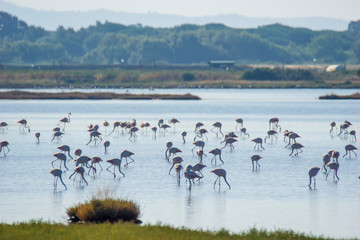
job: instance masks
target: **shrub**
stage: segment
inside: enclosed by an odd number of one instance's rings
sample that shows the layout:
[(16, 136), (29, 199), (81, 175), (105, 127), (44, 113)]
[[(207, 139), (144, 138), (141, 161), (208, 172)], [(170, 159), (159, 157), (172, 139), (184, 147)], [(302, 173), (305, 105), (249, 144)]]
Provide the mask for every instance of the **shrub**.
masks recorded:
[(67, 209), (67, 213), (70, 222), (99, 223), (107, 222), (107, 221), (112, 223), (120, 221), (128, 222), (131, 221), (137, 223), (141, 222), (138, 219), (140, 213), (139, 206), (135, 203), (131, 201), (111, 198), (107, 198), (101, 199), (94, 197), (91, 200), (84, 203), (81, 203)]
[(183, 81), (191, 81), (195, 80), (195, 78), (194, 74), (189, 73), (185, 73), (182, 75)]

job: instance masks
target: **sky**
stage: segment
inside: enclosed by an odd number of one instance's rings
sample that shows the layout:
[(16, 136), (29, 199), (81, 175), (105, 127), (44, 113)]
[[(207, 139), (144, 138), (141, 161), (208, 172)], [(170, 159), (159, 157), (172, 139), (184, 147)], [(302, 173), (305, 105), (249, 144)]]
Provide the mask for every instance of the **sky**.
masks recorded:
[(52, 0), (4, 0), (22, 7), (27, 7), (39, 10), (72, 11), (86, 11), (99, 9), (103, 9), (135, 13), (147, 13), (151, 12), (155, 13), (170, 14), (192, 17), (199, 17), (223, 14), (236, 14), (249, 17), (270, 17), (275, 18), (310, 17), (326, 17), (347, 20), (353, 20), (360, 19), (360, 0), (264, 0), (175, 0), (125, 0)]

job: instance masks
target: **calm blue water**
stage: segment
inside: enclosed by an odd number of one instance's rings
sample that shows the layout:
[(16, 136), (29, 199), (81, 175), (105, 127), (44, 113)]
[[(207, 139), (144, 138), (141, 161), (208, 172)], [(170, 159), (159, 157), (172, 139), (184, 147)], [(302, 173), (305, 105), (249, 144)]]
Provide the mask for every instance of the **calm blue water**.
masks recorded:
[[(202, 101), (162, 101), (96, 100), (92, 101), (72, 100), (0, 100), (0, 120), (9, 123), (9, 129), (0, 133), (0, 139), (9, 141), (11, 151), (5, 159), (0, 152), (0, 221), (9, 222), (39, 219), (66, 222), (65, 210), (76, 203), (85, 201), (102, 189), (111, 189), (115, 196), (137, 201), (141, 208), (141, 220), (146, 223), (162, 223), (178, 227), (183, 226), (195, 229), (216, 229), (225, 228), (235, 232), (245, 231), (254, 226), (271, 230), (279, 228), (332, 237), (360, 237), (360, 179), (360, 158), (341, 158), (345, 153), (344, 146), (351, 143), (359, 148), (359, 142), (351, 142), (350, 138), (330, 137), (329, 132), (331, 120), (340, 125), (345, 119), (353, 123), (350, 129), (360, 132), (360, 103), (352, 100), (333, 101), (317, 100), (318, 96), (331, 93), (344, 94), (354, 93), (354, 90), (302, 89), (281, 90), (237, 89), (157, 89), (151, 93), (191, 93), (201, 97)], [(170, 165), (164, 157), (166, 141), (171, 141), (183, 151), (180, 155), (185, 161), (183, 165), (196, 163), (199, 159), (191, 154), (195, 123), (201, 121), (209, 132), (205, 147), (205, 153), (216, 147), (221, 147), (220, 139), (211, 130), (213, 122), (220, 121), (223, 125), (223, 132), (235, 131), (235, 118), (244, 118), (244, 125), (250, 134), (250, 138), (241, 139), (234, 144), (234, 152), (227, 148), (222, 151), (225, 164), (218, 166), (211, 165), (211, 153), (203, 159), (208, 168), (203, 169), (204, 178), (189, 190), (183, 176), (178, 187), (175, 174), (168, 175)], [(103, 160), (118, 157), (122, 150), (127, 149), (135, 153), (135, 162), (123, 171), (127, 177), (114, 178), (107, 170), (94, 178), (86, 175), (89, 186), (82, 186), (68, 179), (75, 164), (71, 161), (66, 162), (71, 171), (63, 173), (63, 178), (68, 187), (66, 192), (59, 183), (57, 191), (53, 187), (53, 177), (49, 172), (51, 168), (52, 154), (57, 152), (56, 146), (68, 144), (72, 149), (81, 148), (86, 156), (99, 155)], [(129, 134), (105, 136), (112, 128), (106, 130), (102, 125), (103, 121), (130, 121), (135, 118), (138, 123), (147, 121), (154, 126), (161, 117), (167, 121), (173, 117), (180, 119), (175, 131), (171, 129), (154, 139), (150, 131), (139, 131), (137, 141), (128, 141)], [(258, 137), (264, 138), (268, 129), (268, 120), (275, 116), (279, 118), (281, 127), (298, 133), (301, 137), (298, 141), (306, 147), (298, 157), (290, 157), (290, 150), (286, 148), (281, 133), (278, 140), (264, 145), (265, 151), (253, 151), (254, 143), (249, 140)], [(333, 181), (331, 174), (327, 181), (323, 173), (318, 173), (316, 191), (308, 188), (308, 168), (322, 165), (321, 156), (331, 148), (341, 152), (339, 175), (340, 181)], [(105, 156), (103, 145), (86, 144), (90, 138), (86, 128), (89, 123), (99, 124), (105, 140), (111, 141), (109, 153)], [(68, 112), (72, 113), (71, 120), (60, 143), (51, 142), (51, 131)], [(209, 171), (217, 167), (225, 168), (231, 191), (223, 184), (220, 191), (212, 189), (216, 176)], [(20, 133), (17, 121), (25, 117), (31, 127), (31, 134)], [(262, 155), (260, 171), (253, 172), (250, 157), (254, 154)], [(149, 93), (148, 89), (129, 89), (129, 93)], [(182, 144), (181, 131), (188, 131), (187, 142)], [(35, 132), (41, 132), (40, 144), (35, 143)], [(102, 163), (103, 168), (109, 167), (107, 163)], [(122, 93), (127, 90), (115, 90)]]

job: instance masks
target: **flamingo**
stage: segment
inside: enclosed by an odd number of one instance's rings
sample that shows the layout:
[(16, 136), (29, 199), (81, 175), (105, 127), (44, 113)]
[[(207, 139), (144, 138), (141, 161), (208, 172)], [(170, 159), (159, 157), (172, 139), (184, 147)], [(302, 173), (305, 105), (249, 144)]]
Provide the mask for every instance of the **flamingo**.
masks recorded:
[(333, 120), (330, 124), (331, 128), (329, 132), (330, 132), (331, 136), (333, 133), (333, 129), (335, 128), (336, 130), (336, 124)]
[(315, 178), (318, 173), (320, 169), (319, 167), (311, 167), (308, 172), (309, 176), (310, 183), (308, 184), (310, 185), (308, 185), (311, 190), (311, 181), (313, 177), (314, 180), (314, 189), (316, 186), (316, 180)]
[(40, 142), (40, 132), (36, 132), (35, 135), (36, 139), (36, 143), (39, 144)]
[(70, 123), (70, 118), (71, 114), (69, 111), (68, 116), (69, 117), (64, 117), (59, 120), (61, 124), (62, 122), (63, 124), (63, 131), (65, 131), (65, 127), (66, 123)]
[(79, 165), (88, 167), (88, 162), (91, 161), (91, 158), (90, 158), (86, 156), (79, 156), (78, 158), (74, 159), (75, 165), (77, 166)]
[(158, 122), (158, 126), (160, 129), (161, 125), (165, 124), (164, 123), (164, 120), (163, 119), (159, 119)]
[(196, 133), (200, 128), (200, 127), (204, 126), (204, 124), (200, 122), (199, 122), (197, 123), (196, 123), (194, 132)]
[(81, 176), (80, 181), (83, 180), (88, 186), (88, 184), (84, 177), (85, 169), (81, 166), (79, 166), (75, 168), (73, 173), (69, 176), (69, 179), (71, 179), (71, 178), (75, 173), (74, 182), (75, 180), (77, 175), (79, 174)]
[(82, 150), (80, 149), (75, 149), (74, 152), (75, 156), (80, 157), (82, 153)]
[(168, 155), (167, 155), (169, 150), (173, 145), (174, 144), (170, 141), (167, 141), (166, 144), (166, 148), (167, 148), (165, 152), (165, 156), (168, 161)]
[(289, 140), (289, 143), (284, 147), (290, 146), (292, 141), (294, 142), (292, 143), (296, 143), (296, 138), (300, 138), (300, 137), (297, 133), (291, 132), (290, 132), (288, 136)]
[(130, 133), (129, 141), (131, 139), (132, 137), (134, 141), (135, 141), (137, 137), (136, 133), (139, 129), (137, 127), (133, 126), (134, 127), (131, 127), (129, 131)]
[(263, 158), (264, 157), (259, 156), (261, 155), (255, 154), (251, 156), (252, 165), (253, 167), (253, 172), (254, 170), (254, 161), (256, 164), (255, 169), (256, 171), (258, 166), (260, 170), (260, 164), (258, 162), (259, 160)]
[[(115, 158), (111, 159), (105, 161), (111, 164), (106, 170), (113, 174), (115, 179), (116, 176), (115, 173), (115, 169), (117, 165), (119, 170), (119, 171), (125, 178), (125, 174), (122, 172), (121, 171), (121, 164), (122, 160), (117, 158)], [(111, 167), (114, 166), (114, 172), (112, 172), (108, 169)]]
[(229, 183), (227, 182), (226, 177), (226, 171), (224, 169), (220, 168), (217, 168), (210, 171), (214, 173), (217, 175), (217, 178), (214, 183), (214, 187), (213, 187), (215, 190), (215, 185), (218, 180), (219, 180), (219, 190), (220, 188), (220, 177), (224, 177), (223, 178), (228, 186), (229, 186), (229, 191), (231, 188), (231, 187)]
[(330, 162), (331, 156), (330, 155), (326, 153), (326, 155), (325, 153), (322, 157), (323, 161), (323, 169), (325, 170), (325, 174), (327, 172), (326, 165)]
[(107, 123), (106, 119), (103, 123), (103, 125), (105, 128), (105, 135), (107, 131), (107, 129), (109, 126), (110, 125), (108, 121)]
[[(213, 128), (210, 130), (216, 133), (216, 137), (218, 137), (218, 136), (220, 132), (223, 137), (224, 135), (221, 130), (222, 126), (222, 123), (220, 122), (214, 122), (216, 123), (212, 124)], [(216, 127), (216, 132), (214, 130)]]
[(351, 159), (351, 152), (353, 152), (357, 158), (357, 154), (353, 151), (358, 149), (354, 146), (355, 145), (349, 144), (345, 146), (346, 154), (342, 157), (345, 157), (349, 152), (349, 156)]
[(204, 153), (203, 149), (198, 149), (196, 152), (196, 153), (199, 158), (201, 164), (202, 162), (203, 155), (208, 156)]
[[(121, 154), (120, 153), (120, 158), (122, 161), (122, 158), (125, 158), (126, 162), (126, 164), (124, 164), (124, 167), (128, 167), (128, 163), (129, 164), (134, 162), (134, 159), (130, 157), (133, 155), (134, 155), (134, 153), (130, 151), (126, 150), (123, 150)], [(127, 158), (129, 158), (133, 161), (129, 162), (128, 162)]]
[(168, 121), (168, 122), (173, 124), (174, 126), (174, 133), (175, 131), (175, 125), (176, 123), (180, 123), (180, 121), (178, 119), (174, 118), (172, 118), (172, 119)]
[(54, 183), (53, 183), (55, 190), (57, 187), (57, 182), (59, 178), (61, 182), (64, 186), (67, 191), (67, 187), (64, 183), (62, 179), (62, 170), (60, 169), (55, 168), (53, 169), (48, 173), (51, 173), (54, 177)]
[(226, 138), (224, 147), (221, 148), (224, 149), (229, 143), (230, 149), (231, 152), (234, 148), (233, 143), (237, 141), (237, 139), (229, 137), (230, 138)]
[(173, 163), (170, 169), (169, 170), (169, 176), (170, 174), (170, 173), (173, 168), (176, 164), (180, 164), (184, 161), (183, 160), (180, 156), (177, 156), (175, 155), (172, 160), (173, 162)]
[(349, 133), (351, 138), (350, 140), (354, 139), (352, 140), (356, 142), (357, 141), (356, 136), (356, 131), (355, 130), (351, 130)]
[(340, 125), (340, 133), (337, 135), (339, 136), (343, 134), (346, 135), (348, 134), (348, 129), (352, 124), (350, 122), (346, 121)]
[(182, 136), (183, 142), (185, 145), (185, 137), (187, 136), (187, 132), (185, 131), (184, 130), (181, 134)]
[(207, 139), (206, 133), (207, 133), (209, 132), (205, 129), (200, 129), (196, 134), (194, 138), (194, 141), (196, 141), (196, 138), (199, 138), (203, 139), (203, 134), (205, 136), (208, 141), (208, 137)]
[(94, 137), (94, 142), (96, 146), (96, 139), (100, 139), (100, 143), (102, 140), (101, 133), (96, 131), (92, 131), (91, 133), (90, 131), (90, 139), (88, 143), (85, 145), (88, 145), (92, 140)]
[(166, 159), (169, 159), (171, 155), (174, 155), (174, 157), (177, 153), (182, 152), (181, 150), (175, 147), (170, 147), (168, 151), (168, 158)]
[(219, 160), (224, 164), (224, 162), (221, 158), (221, 151), (222, 153), (221, 149), (217, 148), (214, 149), (209, 152), (210, 153), (214, 155), (214, 156), (211, 160), (211, 164), (215, 158), (215, 166), (216, 164), (216, 156), (219, 156)]
[(163, 132), (164, 134), (168, 131), (166, 129), (171, 127), (167, 124), (163, 124), (159, 127), (161, 131), (161, 129), (165, 130)]
[(184, 172), (185, 177), (189, 182), (190, 185), (189, 186), (190, 190), (192, 185), (191, 181), (194, 181), (195, 178), (201, 179), (202, 177), (198, 175), (198, 174), (191, 170), (188, 170)]
[(153, 136), (156, 140), (156, 137), (157, 127), (152, 127), (151, 129), (153, 133)]
[[(9, 146), (8, 148), (9, 142), (5, 140), (1, 140), (3, 141), (0, 141), (0, 153), (2, 150), (4, 154), (4, 157), (6, 157), (6, 156), (10, 151)], [(5, 148), (4, 150), (2, 149), (4, 148), (6, 147), (7, 151), (8, 152), (5, 152)]]
[(98, 156), (94, 156), (92, 157), (91, 158), (91, 162), (90, 167), (88, 173), (89, 175), (91, 168), (93, 171), (93, 176), (96, 172), (96, 164), (98, 164), (99, 165), (101, 169), (99, 173), (103, 170), (103, 169), (100, 163), (100, 162), (104, 161)]
[(331, 162), (326, 165), (330, 168), (330, 169), (326, 176), (326, 180), (331, 170), (334, 170), (333, 179), (335, 178), (336, 175), (336, 177), (339, 181), (339, 178), (337, 174), (338, 168), (339, 168), (339, 164), (334, 162)]
[(106, 140), (108, 141), (106, 141), (103, 143), (105, 151), (104, 150), (104, 154), (107, 154), (107, 152), (108, 154), (107, 149), (110, 145), (110, 141)]
[(61, 164), (62, 166), (61, 162), (65, 163), (64, 164), (64, 167), (68, 170), (69, 170), (66, 165), (66, 161), (67, 159), (66, 155), (60, 152), (58, 153), (53, 154), (53, 155), (56, 159), (53, 161), (52, 161), (51, 165), (52, 163), (52, 167), (54, 167), (53, 163), (58, 160), (60, 160), (60, 170), (61, 168)]
[(0, 122), (0, 128), (4, 133), (4, 129), (8, 129), (7, 125), (8, 126), (9, 125), (5, 122)]
[(296, 151), (295, 157), (296, 155), (297, 157), (299, 152), (299, 149), (302, 153), (303, 151), (301, 148), (305, 147), (301, 144), (299, 143), (295, 143), (291, 145), (292, 152), (288, 155), (291, 156), (293, 153), (295, 149)]
[(53, 137), (51, 141), (52, 142), (56, 137), (57, 141), (57, 142), (61, 141), (61, 136), (64, 134), (62, 132), (58, 131), (57, 131), (53, 133)]
[(144, 126), (146, 130), (146, 134), (147, 134), (147, 130), (149, 126), (150, 128), (150, 123), (149, 122), (145, 122), (144, 125)]
[(237, 124), (236, 125), (235, 130), (237, 130), (237, 129), (240, 124), (242, 128), (243, 126), (243, 119), (242, 118), (239, 118), (235, 119), (235, 120)]
[(278, 132), (274, 130), (270, 130), (267, 132), (267, 136), (265, 136), (264, 141), (266, 144), (266, 140), (267, 138), (271, 139), (271, 143), (273, 141), (273, 137), (275, 137), (277, 141), (278, 137), (276, 136), (278, 133)]
[(260, 147), (265, 150), (265, 149), (262, 145), (263, 140), (261, 139), (263, 138), (256, 138), (251, 140), (251, 141), (255, 142), (254, 150), (255, 150), (257, 145), (258, 152), (259, 150), (260, 152)]
[(181, 171), (183, 168), (181, 164), (179, 163), (177, 164), (175, 164), (174, 168), (176, 172), (177, 176), (177, 181), (179, 185), (180, 183), (180, 179)]
[(60, 146), (59, 146), (56, 148), (63, 152), (67, 152), (69, 157), (72, 159), (74, 158), (70, 155), (70, 147), (67, 145), (62, 145)]
[(199, 140), (192, 143), (195, 145), (194, 148), (191, 150), (192, 152), (193, 155), (193, 151), (197, 146), (199, 149), (203, 149), (205, 145), (205, 142), (201, 140)]
[(61, 128), (60, 127), (56, 127), (51, 130), (54, 132), (60, 132), (61, 130)]
[(328, 152), (328, 156), (329, 154), (333, 160), (334, 161), (337, 163), (339, 163), (338, 158), (339, 160), (340, 154), (341, 153), (335, 150), (329, 150)]
[(110, 136), (115, 130), (116, 129), (117, 129), (117, 133), (119, 134), (118, 130), (118, 126), (119, 128), (121, 124), (119, 121), (115, 121), (113, 124), (113, 130), (107, 135)]
[(28, 128), (28, 132), (30, 133), (30, 128), (27, 124), (27, 120), (23, 119), (20, 120), (16, 122), (20, 124), (19, 130), (20, 129), (24, 130), (22, 131), (25, 132), (25, 128)]
[(240, 137), (241, 135), (244, 139), (246, 135), (249, 137), (251, 136), (249, 135), (251, 134), (247, 133), (247, 129), (245, 127), (241, 127), (243, 128), (240, 128)]
[(279, 119), (276, 117), (272, 118), (269, 121), (269, 130), (275, 130), (279, 129), (279, 132), (281, 132), (281, 126), (279, 124)]
[(202, 178), (203, 176), (203, 174), (201, 172), (202, 169), (206, 167), (206, 165), (204, 165), (201, 163), (196, 163), (196, 164), (192, 166), (191, 170), (198, 173)]

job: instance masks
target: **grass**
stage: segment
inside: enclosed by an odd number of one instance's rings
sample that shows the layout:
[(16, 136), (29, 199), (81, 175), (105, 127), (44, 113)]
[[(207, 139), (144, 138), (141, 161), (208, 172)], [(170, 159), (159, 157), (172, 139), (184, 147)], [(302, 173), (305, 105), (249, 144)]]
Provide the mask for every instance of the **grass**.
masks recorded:
[(225, 230), (215, 231), (191, 230), (183, 228), (174, 228), (170, 226), (154, 225), (146, 225), (142, 226), (130, 223), (116, 224), (107, 223), (99, 224), (73, 224), (67, 225), (63, 224), (38, 221), (29, 221), (31, 222), (10, 224), (0, 223), (0, 240), (4, 239), (9, 239), (13, 240), (20, 239), (34, 240), (51, 239), (74, 239), (85, 240), (99, 239), (103, 240), (112, 239), (126, 239), (130, 240), (145, 239), (182, 239), (191, 239), (195, 240), (206, 239), (217, 239), (221, 240), (234, 239), (262, 239), (267, 240), (274, 239), (328, 239), (330, 238), (317, 237), (291, 231), (278, 230), (270, 232), (253, 228), (245, 232), (237, 234), (233, 234)]
[(339, 100), (346, 99), (360, 99), (360, 93), (353, 93), (355, 94), (347, 95), (340, 95), (332, 94), (318, 97), (320, 98), (318, 99), (331, 99), (329, 100), (337, 99), (341, 99)]
[(151, 100), (155, 99), (178, 100), (199, 100), (200, 98), (196, 96), (189, 94), (181, 94), (183, 95), (177, 94), (119, 94), (111, 92), (95, 92), (91, 93), (79, 92), (63, 92), (59, 93), (39, 92), (15, 91), (8, 91), (6, 92), (0, 92), (0, 99), (88, 99), (92, 100), (97, 99), (97, 100), (102, 99), (114, 99), (137, 100)]

